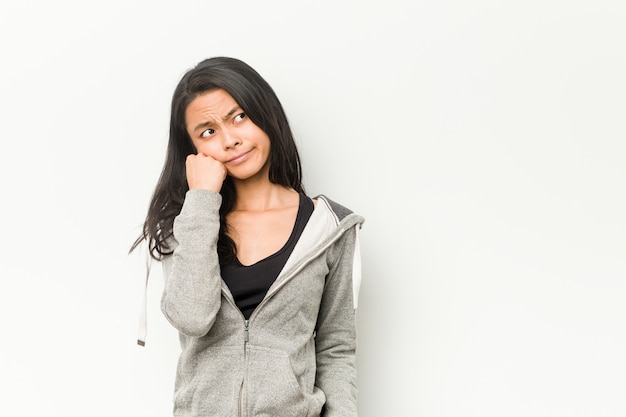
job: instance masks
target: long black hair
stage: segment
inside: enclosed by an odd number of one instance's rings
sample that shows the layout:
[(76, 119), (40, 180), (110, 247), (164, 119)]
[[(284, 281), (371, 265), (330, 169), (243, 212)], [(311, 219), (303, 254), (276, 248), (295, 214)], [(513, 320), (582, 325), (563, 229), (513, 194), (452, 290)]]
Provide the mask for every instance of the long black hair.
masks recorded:
[[(240, 60), (228, 57), (214, 57), (202, 61), (185, 73), (175, 90), (172, 100), (169, 138), (165, 163), (151, 200), (142, 232), (130, 248), (131, 253), (145, 239), (148, 243), (148, 249), (151, 257), (158, 260), (173, 252), (166, 242), (173, 235), (173, 219), (180, 213), (188, 187), (185, 165), (186, 156), (197, 152), (186, 130), (185, 111), (190, 102), (202, 94), (215, 89), (222, 89), (229, 93), (250, 119), (270, 137), (270, 157), (269, 180), (273, 183), (292, 188), (298, 192), (303, 192), (301, 163), (295, 142), (286, 115), (278, 98), (272, 88), (252, 67)], [(227, 177), (221, 190), (222, 202), (220, 209), (220, 229), (218, 241), (218, 253), (221, 264), (232, 262), (237, 253), (234, 243), (227, 234), (226, 216), (232, 209), (236, 200), (236, 192), (231, 178)]]

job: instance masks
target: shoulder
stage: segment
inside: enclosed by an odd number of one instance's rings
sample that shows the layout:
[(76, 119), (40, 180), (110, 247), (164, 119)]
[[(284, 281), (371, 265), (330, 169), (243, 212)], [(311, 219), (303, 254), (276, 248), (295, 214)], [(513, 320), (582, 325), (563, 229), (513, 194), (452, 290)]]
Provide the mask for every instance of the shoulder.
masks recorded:
[(321, 194), (313, 198), (317, 201), (316, 210), (324, 211), (327, 215), (332, 217), (337, 225), (343, 224), (344, 226), (349, 227), (363, 223), (364, 219), (342, 204), (334, 200), (323, 194)]
[(353, 213), (353, 211), (341, 204), (328, 197), (322, 194), (314, 198), (317, 202), (325, 205), (327, 209), (331, 211), (335, 215), (336, 215), (339, 221), (343, 220), (347, 216)]

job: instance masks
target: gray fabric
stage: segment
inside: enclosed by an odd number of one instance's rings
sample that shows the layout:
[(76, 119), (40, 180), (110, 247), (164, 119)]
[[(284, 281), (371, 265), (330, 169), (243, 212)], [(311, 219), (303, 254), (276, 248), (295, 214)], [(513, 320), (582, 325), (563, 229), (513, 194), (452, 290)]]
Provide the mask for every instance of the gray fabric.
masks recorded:
[(165, 284), (161, 305), (163, 313), (180, 334), (181, 352), (177, 370), (174, 398), (174, 416), (268, 416), (310, 417), (319, 416), (323, 407), (325, 417), (356, 416), (356, 373), (355, 360), (356, 338), (352, 275), (357, 228), (364, 219), (323, 196), (318, 197), (318, 203), (290, 258), (263, 300), (248, 320), (248, 330), (243, 316), (221, 278), (216, 250), (221, 196), (217, 193), (201, 190), (188, 191), (181, 213), (174, 221), (174, 254), (163, 259)]

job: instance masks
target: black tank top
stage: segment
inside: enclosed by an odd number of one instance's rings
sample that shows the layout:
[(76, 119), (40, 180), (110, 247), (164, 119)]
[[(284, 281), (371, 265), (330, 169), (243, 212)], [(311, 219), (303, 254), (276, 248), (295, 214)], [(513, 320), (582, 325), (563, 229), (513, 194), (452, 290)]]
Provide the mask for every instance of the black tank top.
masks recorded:
[(294, 227), (286, 244), (277, 252), (249, 266), (242, 265), (237, 259), (232, 263), (221, 267), (221, 275), (233, 295), (236, 304), (246, 319), (249, 319), (252, 313), (262, 300), (282, 269), (300, 237), (314, 209), (313, 201), (301, 192), (299, 206)]

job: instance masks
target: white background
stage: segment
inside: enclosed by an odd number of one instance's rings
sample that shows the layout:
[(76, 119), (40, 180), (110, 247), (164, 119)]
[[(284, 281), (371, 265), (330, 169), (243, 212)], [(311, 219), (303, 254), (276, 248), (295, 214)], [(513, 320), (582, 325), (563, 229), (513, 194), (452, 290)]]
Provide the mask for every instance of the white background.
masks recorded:
[(157, 263), (149, 289), (149, 334), (145, 349), (135, 345), (145, 257), (126, 252), (139, 231), (164, 158), (171, 94), (182, 73), (201, 59), (222, 54), (241, 58), (259, 71), (275, 89), (288, 113), (302, 154), (308, 193), (324, 193), (366, 217), (362, 235), (364, 277), (358, 320), (359, 414), (364, 417), (411, 416), (429, 417), (488, 416), (626, 417), (626, 196), (626, 53), (626, 8), (620, 0), (440, 1), (163, 1), (113, 0), (108, 2), (15, 0), (0, 5), (0, 84), (1, 150), (0, 331), (0, 414), (10, 416), (169, 416), (178, 348), (177, 336), (157, 308), (163, 280)]

